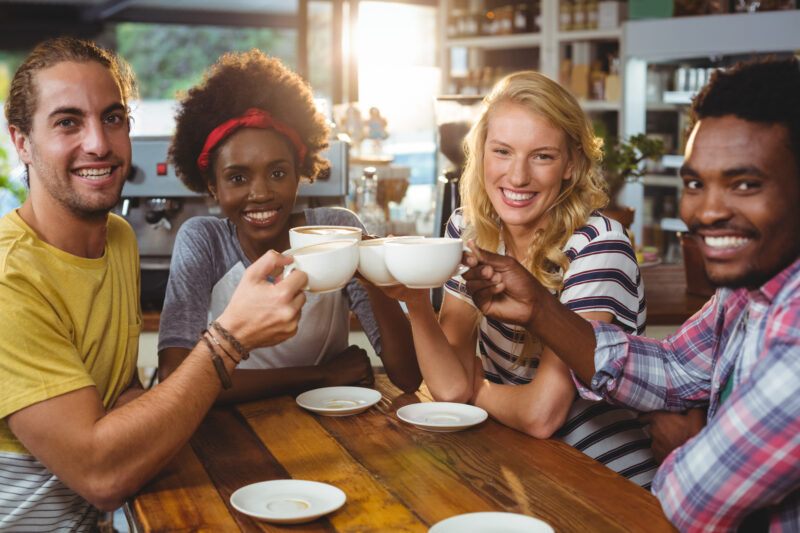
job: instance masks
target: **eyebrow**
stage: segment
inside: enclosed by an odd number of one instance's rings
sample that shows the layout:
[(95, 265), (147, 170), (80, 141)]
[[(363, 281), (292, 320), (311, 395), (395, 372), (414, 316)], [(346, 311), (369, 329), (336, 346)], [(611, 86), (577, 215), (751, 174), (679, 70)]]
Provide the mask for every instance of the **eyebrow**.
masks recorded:
[[(551, 150), (560, 152), (562, 150), (556, 146), (541, 146), (543, 147), (538, 147), (532, 150), (533, 151)], [(511, 145), (502, 141), (495, 139), (487, 139), (486, 144), (494, 143), (511, 148)]]
[[(751, 165), (745, 165), (728, 169), (727, 169), (722, 172), (723, 177), (728, 178), (744, 175), (750, 175), (757, 176), (761, 178), (766, 178), (767, 176), (762, 170), (755, 166)], [(698, 177), (701, 175), (696, 170), (687, 165), (683, 165), (678, 172), (681, 177), (691, 176), (689, 177)]]
[[(59, 115), (86, 116), (86, 112), (80, 108), (72, 107), (61, 107), (52, 111), (48, 116), (52, 118)], [(112, 112), (121, 110), (122, 111), (127, 112), (126, 108), (121, 103), (117, 102), (106, 107), (101, 114), (105, 115)]]

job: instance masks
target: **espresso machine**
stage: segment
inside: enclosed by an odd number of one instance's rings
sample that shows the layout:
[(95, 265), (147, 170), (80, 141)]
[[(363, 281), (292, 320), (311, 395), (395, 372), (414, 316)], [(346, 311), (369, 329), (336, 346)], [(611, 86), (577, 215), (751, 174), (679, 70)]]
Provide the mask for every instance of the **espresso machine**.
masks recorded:
[(482, 97), (456, 95), (437, 97), (435, 104), (435, 114), (438, 130), (437, 143), (440, 156), (444, 156), (447, 160), (439, 166), (444, 169), (437, 179), (434, 221), (434, 236), (439, 237), (445, 236), (446, 225), (452, 212), (460, 206), (459, 183), (466, 161), (466, 154), (463, 148), (464, 139), (480, 113), (482, 106)]
[[(127, 220), (135, 232), (140, 252), (141, 284), (141, 302), (143, 311), (160, 311), (163, 305), (172, 252), (177, 232), (182, 223), (194, 216), (224, 216), (219, 206), (208, 194), (198, 194), (187, 189), (176, 175), (174, 167), (167, 159), (171, 137), (132, 137), (132, 170), (123, 188), (120, 200), (113, 211)], [(302, 181), (299, 187), (296, 210), (306, 207), (327, 206), (344, 206), (348, 190), (348, 144), (340, 141), (330, 141), (330, 146), (321, 156), (330, 160), (330, 168), (320, 174), (312, 185)]]
[[(459, 185), (466, 161), (466, 154), (463, 147), (464, 139), (482, 110), (482, 96), (472, 96), (454, 95), (437, 97), (434, 108), (438, 131), (437, 140), (439, 155), (437, 162), (440, 168), (444, 168), (437, 178), (434, 220), (434, 237), (446, 237), (446, 226), (451, 215), (461, 204)], [(435, 310), (439, 310), (443, 297), (443, 288), (432, 289), (431, 299)], [(445, 159), (443, 165), (441, 159)]]

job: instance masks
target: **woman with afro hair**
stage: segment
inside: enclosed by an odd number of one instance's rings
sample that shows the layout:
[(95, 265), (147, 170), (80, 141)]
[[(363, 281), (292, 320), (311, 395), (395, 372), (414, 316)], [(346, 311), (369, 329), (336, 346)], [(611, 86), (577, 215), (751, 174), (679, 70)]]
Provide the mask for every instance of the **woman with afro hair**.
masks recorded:
[[(289, 248), (289, 228), (310, 225), (364, 226), (355, 214), (345, 209), (324, 207), (294, 211), (299, 180), (312, 180), (328, 164), (318, 156), (326, 147), (329, 130), (325, 117), (316, 110), (310, 86), (278, 60), (255, 51), (224, 54), (209, 71), (201, 84), (191, 89), (181, 102), (169, 155), (183, 183), (194, 192), (208, 193), (217, 201), (225, 217), (204, 216), (191, 218), (180, 227), (175, 243), (159, 333), (159, 375), (162, 380), (174, 370), (196, 344), (198, 336), (226, 306), (247, 267), (270, 249), (282, 252)], [(232, 376), (233, 387), (220, 395), (218, 402), (241, 401), (328, 386), (373, 383), (372, 367), (364, 349), (348, 345), (349, 315), (353, 310), (392, 381), (404, 391), (415, 391), (421, 380), (408, 323), (399, 304), (365, 281), (352, 280), (340, 291), (321, 294), (306, 293), (297, 335), (277, 345), (255, 349)]]

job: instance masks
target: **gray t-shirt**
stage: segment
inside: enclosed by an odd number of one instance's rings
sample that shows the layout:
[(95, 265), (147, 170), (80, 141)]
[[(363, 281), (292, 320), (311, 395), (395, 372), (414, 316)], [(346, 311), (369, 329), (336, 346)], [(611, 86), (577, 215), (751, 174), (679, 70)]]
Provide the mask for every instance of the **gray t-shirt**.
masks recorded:
[[(177, 235), (171, 262), (169, 279), (160, 323), (158, 349), (177, 347), (191, 349), (197, 344), (200, 335), (210, 321), (220, 315), (229, 301), (245, 270), (251, 264), (241, 248), (235, 226), (230, 220), (204, 216), (191, 218), (181, 226)], [(348, 346), (349, 310), (355, 313), (377, 354), (381, 353), (380, 333), (365, 290), (354, 278), (341, 291), (319, 294), (307, 293), (297, 335), (277, 345), (253, 350), (249, 359), (240, 363), (239, 368), (273, 368), (314, 365), (344, 350)], [(358, 227), (363, 230), (364, 226), (355, 214), (345, 209), (324, 207), (304, 210), (307, 225), (332, 225)]]

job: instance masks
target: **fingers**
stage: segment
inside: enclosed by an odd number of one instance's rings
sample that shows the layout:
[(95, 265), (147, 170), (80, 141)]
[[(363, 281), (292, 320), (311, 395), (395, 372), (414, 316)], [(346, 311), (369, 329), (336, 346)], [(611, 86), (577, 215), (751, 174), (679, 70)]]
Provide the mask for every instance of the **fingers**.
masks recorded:
[(263, 279), (292, 262), (293, 258), (279, 253), (274, 250), (270, 250), (264, 254), (247, 269), (244, 275), (254, 279)]

